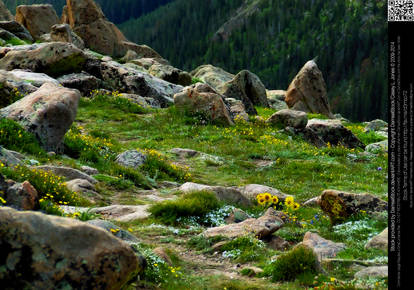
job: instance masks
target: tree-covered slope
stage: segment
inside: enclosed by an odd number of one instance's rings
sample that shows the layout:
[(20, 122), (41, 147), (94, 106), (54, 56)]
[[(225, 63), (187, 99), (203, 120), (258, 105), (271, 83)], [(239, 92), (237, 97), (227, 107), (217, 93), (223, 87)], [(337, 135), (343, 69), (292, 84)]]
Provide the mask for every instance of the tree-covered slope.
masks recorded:
[[(152, 11), (160, 6), (172, 1), (174, 0), (94, 0), (99, 4), (103, 10), (105, 14), (112, 22), (116, 23), (120, 23), (126, 21), (131, 18), (137, 18), (144, 14), (148, 13)], [(66, 2), (66, 0), (2, 0), (14, 14), (15, 9), (18, 5), (29, 4), (52, 4), (58, 13), (59, 14), (61, 13), (62, 9)]]
[(121, 25), (123, 31), (130, 40), (149, 45), (158, 51), (174, 65), (189, 70), (206, 63), (211, 63), (234, 73), (246, 68), (258, 74), (269, 89), (286, 89), (293, 77), (307, 60), (318, 57), (318, 64), (326, 79), (330, 98), (333, 109), (354, 120), (367, 120), (375, 118), (387, 118), (387, 73), (386, 58), (387, 28), (385, 0), (351, 0), (342, 1), (312, 0), (224, 0), (220, 1), (177, 0), (135, 20), (131, 20)]

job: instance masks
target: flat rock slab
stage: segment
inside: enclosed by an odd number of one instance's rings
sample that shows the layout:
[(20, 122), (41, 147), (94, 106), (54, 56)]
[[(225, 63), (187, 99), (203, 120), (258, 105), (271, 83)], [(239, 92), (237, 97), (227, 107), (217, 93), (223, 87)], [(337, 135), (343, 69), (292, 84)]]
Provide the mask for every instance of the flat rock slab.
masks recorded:
[(388, 266), (371, 266), (373, 267), (368, 267), (356, 273), (354, 277), (359, 279), (368, 278), (383, 278), (388, 277)]
[(45, 171), (49, 171), (57, 175), (62, 176), (68, 179), (69, 180), (80, 179), (84, 179), (88, 181), (93, 184), (94, 184), (98, 183), (96, 179), (79, 170), (68, 167), (58, 166), (45, 165), (41, 166), (38, 166), (34, 168), (37, 169)]
[(317, 256), (319, 261), (321, 261), (326, 258), (330, 258), (335, 257), (337, 253), (344, 249), (345, 249), (345, 245), (342, 243), (336, 243), (332, 241), (324, 239), (317, 234), (315, 233), (307, 232), (304, 237), (302, 244), (310, 248), (314, 251)]
[(95, 208), (91, 209), (91, 212), (102, 215), (106, 218), (111, 219), (116, 221), (127, 222), (136, 220), (147, 219), (150, 215), (148, 209), (151, 205), (139, 205), (135, 206), (131, 205), (111, 205), (111, 206)]
[(207, 238), (218, 236), (223, 236), (229, 238), (235, 238), (251, 234), (260, 238), (266, 238), (279, 229), (285, 224), (279, 217), (279, 213), (270, 207), (263, 216), (257, 219), (253, 218), (246, 219), (242, 222), (234, 224), (226, 225), (208, 229), (202, 234)]

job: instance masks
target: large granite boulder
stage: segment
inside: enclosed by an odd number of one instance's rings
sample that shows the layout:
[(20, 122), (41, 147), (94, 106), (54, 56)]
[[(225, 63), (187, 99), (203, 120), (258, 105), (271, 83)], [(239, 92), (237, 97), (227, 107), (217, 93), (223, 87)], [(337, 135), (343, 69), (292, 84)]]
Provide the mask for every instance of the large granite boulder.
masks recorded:
[(36, 87), (39, 87), (46, 83), (52, 83), (59, 86), (59, 82), (55, 79), (43, 73), (35, 73), (25, 70), (17, 69), (9, 71), (1, 70), (0, 71), (0, 78), (4, 78), (8, 81), (13, 83), (17, 83), (26, 82), (24, 83), (30, 84)]
[(305, 129), (316, 134), (319, 137), (326, 143), (330, 143), (332, 145), (340, 145), (344, 146), (348, 148), (355, 148), (359, 147), (361, 148), (365, 148), (365, 146), (350, 130), (343, 126), (339, 120), (330, 120), (312, 119), (308, 121)]
[(381, 142), (372, 143), (366, 146), (365, 151), (372, 153), (383, 153), (388, 152), (388, 138), (387, 140), (379, 141)]
[(304, 236), (302, 244), (312, 249), (320, 262), (324, 259), (329, 258), (335, 257), (341, 250), (345, 249), (345, 244), (341, 243), (336, 243), (332, 241), (324, 239), (317, 234), (311, 232), (307, 232)]
[(57, 42), (65, 42), (72, 43), (77, 47), (80, 49), (84, 49), (85, 47), (84, 41), (75, 33), (72, 31), (71, 27), (67, 24), (56, 24), (51, 27), (50, 36), (52, 41)]
[(247, 70), (243, 70), (236, 75), (232, 80), (225, 83), (220, 86), (217, 90), (226, 98), (233, 98), (242, 101), (248, 114), (256, 115), (257, 112), (254, 106), (270, 107), (269, 106), (265, 87), (259, 78), (254, 74)]
[(147, 159), (147, 156), (141, 152), (140, 152), (136, 150), (130, 150), (122, 153), (117, 156), (115, 162), (125, 167), (130, 167), (136, 169), (137, 169), (145, 163)]
[(61, 85), (65, 87), (79, 90), (83, 96), (87, 96), (94, 90), (104, 87), (104, 84), (102, 80), (90, 74), (85, 72), (79, 73), (73, 73), (59, 77), (57, 80)]
[(267, 119), (267, 123), (272, 125), (281, 126), (284, 128), (287, 127), (291, 127), (297, 129), (304, 129), (306, 126), (308, 122), (308, 118), (306, 113), (302, 111), (299, 111), (287, 109), (283, 109), (275, 113)]
[(322, 73), (315, 62), (312, 60), (306, 63), (296, 76), (289, 86), (287, 91), (285, 100), (290, 109), (313, 113), (319, 113), (331, 118), (334, 118), (330, 108), (327, 95), (326, 85)]
[(319, 204), (322, 210), (330, 216), (331, 220), (335, 222), (343, 220), (351, 216), (351, 215), (361, 213), (359, 212), (364, 211), (369, 214), (373, 212), (379, 212), (386, 211), (388, 206), (387, 202), (382, 200), (374, 195), (366, 193), (362, 194), (351, 193), (335, 190), (324, 190), (320, 198)]
[(388, 227), (387, 227), (379, 234), (370, 239), (365, 246), (366, 249), (374, 248), (376, 249), (380, 249), (384, 251), (388, 251)]
[(100, 70), (102, 78), (107, 84), (120, 92), (139, 95), (143, 97), (149, 97), (155, 99), (163, 108), (173, 104), (173, 96), (184, 88), (178, 85), (172, 84), (157, 78), (127, 65), (123, 65), (113, 61), (102, 62), (100, 66)]
[(0, 245), (2, 252), (0, 259), (0, 279), (5, 289), (22, 289), (26, 288), (43, 289), (119, 289), (136, 274), (143, 270), (143, 264), (138, 262), (138, 259), (131, 246), (102, 229), (74, 219), (56, 217), (34, 212), (21, 212), (5, 207), (0, 207)]
[(184, 111), (188, 114), (193, 115), (198, 115), (206, 121), (209, 122), (215, 122), (227, 125), (232, 125), (234, 124), (230, 116), (229, 110), (225, 104), (221, 95), (220, 95), (207, 84), (197, 83), (197, 84), (187, 87), (181, 92), (174, 95), (174, 103), (177, 108)]
[(203, 65), (198, 67), (190, 73), (193, 77), (199, 79), (205, 83), (209, 85), (216, 90), (220, 87), (225, 83), (230, 81), (235, 77), (234, 75), (229, 73), (218, 67), (215, 67), (211, 65)]
[(0, 49), (0, 69), (8, 70), (19, 69), (27, 69), (33, 72), (38, 72), (45, 73), (50, 76), (57, 76), (69, 73), (80, 72), (83, 68), (87, 60), (87, 56), (82, 51), (72, 44), (61, 42), (52, 42), (48, 43), (45, 43), (33, 45), (25, 45), (18, 47)]
[(34, 39), (36, 40), (40, 39), (41, 36), (50, 32), (52, 26), (60, 22), (60, 21), (52, 5), (48, 4), (37, 4), (35, 5), (21, 5), (16, 8), (16, 15), (15, 17), (16, 21), (26, 27)]
[(8, 118), (18, 122), (28, 131), (34, 134), (44, 149), (48, 151), (60, 151), (62, 140), (65, 134), (75, 119), (80, 95), (79, 91), (60, 87), (51, 83), (45, 83), (35, 92), (14, 103), (11, 105), (0, 110), (0, 117)]
[(262, 217), (256, 219), (252, 218), (247, 219), (242, 222), (234, 224), (225, 225), (208, 229), (201, 234), (207, 238), (219, 236), (223, 236), (229, 238), (235, 238), (251, 234), (261, 239), (269, 237), (273, 233), (280, 229), (284, 224), (283, 220), (280, 218), (280, 214), (272, 208), (269, 208)]
[(180, 85), (185, 86), (191, 85), (192, 81), (192, 78), (190, 74), (186, 72), (176, 68), (170, 65), (157, 64), (153, 64), (148, 70), (148, 72), (152, 75), (168, 82)]
[(28, 30), (23, 26), (19, 23), (13, 20), (7, 21), (1, 21), (0, 19), (0, 29), (6, 30), (7, 31), (11, 33), (16, 37), (22, 40), (23, 40), (31, 42), (33, 41), (33, 39)]

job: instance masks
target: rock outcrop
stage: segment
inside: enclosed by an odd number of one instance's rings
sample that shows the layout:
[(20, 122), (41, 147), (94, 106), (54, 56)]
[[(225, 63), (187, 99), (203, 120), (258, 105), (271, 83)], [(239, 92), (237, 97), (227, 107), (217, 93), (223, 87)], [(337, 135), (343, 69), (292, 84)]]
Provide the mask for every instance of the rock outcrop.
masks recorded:
[(51, 27), (50, 36), (52, 41), (59, 42), (65, 42), (72, 43), (77, 47), (80, 49), (84, 49), (85, 47), (84, 41), (75, 33), (72, 31), (71, 27), (67, 24), (56, 24)]
[(190, 73), (194, 78), (199, 79), (205, 83), (209, 85), (216, 90), (217, 90), (225, 83), (232, 80), (235, 76), (234, 75), (229, 73), (218, 67), (215, 67), (211, 65), (203, 65), (198, 67)]
[(12, 184), (12, 183), (8, 184), (7, 188), (0, 189), (4, 192), (3, 196), (6, 201), (6, 205), (19, 210), (33, 210), (37, 207), (38, 201), (38, 193), (34, 187), (27, 181), (22, 182), (24, 183), (16, 183)]
[(25, 45), (9, 48), (4, 48), (0, 49), (0, 69), (8, 70), (9, 71), (15, 69), (27, 69), (33, 72), (45, 73), (50, 76), (57, 76), (69, 73), (80, 72), (83, 68), (87, 60), (87, 56), (82, 51), (72, 44), (61, 42), (53, 42), (49, 43), (45, 43), (32, 45)]
[(92, 91), (100, 88), (105, 87), (104, 82), (96, 77), (85, 72), (79, 73), (74, 73), (62, 76), (56, 79), (61, 85), (65, 87), (79, 90), (83, 96), (88, 96)]
[(29, 286), (36, 289), (75, 288), (81, 289), (85, 288), (119, 289), (135, 274), (143, 270), (131, 246), (102, 229), (73, 219), (56, 217), (34, 212), (19, 212), (7, 207), (0, 207), (0, 244), (4, 260), (0, 261), (3, 269), (0, 274), (1, 285), (15, 289), (21, 289)]
[(44, 149), (48, 151), (54, 151), (56, 152), (60, 150), (63, 137), (75, 119), (80, 95), (78, 91), (60, 87), (51, 83), (45, 83), (35, 92), (14, 103), (11, 105), (0, 110), (0, 116), (14, 120), (18, 122), (28, 131), (34, 134)]
[(136, 169), (137, 169), (144, 164), (147, 158), (147, 156), (141, 152), (140, 152), (136, 150), (130, 150), (122, 153), (117, 156), (115, 162), (125, 167), (130, 167)]
[(207, 238), (218, 236), (223, 236), (229, 238), (234, 238), (244, 236), (251, 234), (261, 239), (268, 237), (282, 227), (285, 223), (280, 218), (278, 212), (273, 209), (274, 208), (269, 208), (262, 217), (256, 219), (252, 218), (247, 219), (242, 222), (234, 224), (226, 225), (221, 226), (207, 229), (203, 234)]
[(317, 234), (315, 233), (307, 232), (304, 236), (304, 238), (302, 244), (312, 249), (318, 258), (320, 262), (324, 259), (334, 257), (342, 250), (345, 249), (345, 244), (341, 243), (336, 243), (325, 239), (321, 237)]
[(59, 23), (60, 21), (52, 5), (48, 4), (38, 4), (36, 5), (21, 5), (16, 8), (16, 15), (15, 17), (16, 21), (26, 27), (32, 36), (35, 40), (39, 40), (41, 36), (50, 32), (52, 26)]
[(94, 178), (79, 170), (69, 167), (64, 166), (44, 165), (40, 165), (42, 166), (37, 166), (36, 169), (46, 171), (52, 172), (53, 174), (64, 177), (68, 180), (83, 179), (93, 184), (97, 184), (97, 180)]
[(285, 100), (290, 109), (313, 113), (319, 113), (331, 118), (334, 118), (330, 108), (327, 95), (326, 85), (322, 73), (315, 62), (312, 60), (306, 63), (296, 76), (289, 86), (287, 91)]
[(225, 83), (218, 87), (218, 91), (226, 98), (232, 98), (242, 101), (248, 114), (257, 115), (257, 112), (254, 106), (270, 107), (267, 100), (266, 88), (260, 80), (256, 75), (246, 70), (243, 70), (236, 75), (232, 80)]
[(184, 111), (188, 114), (200, 116), (205, 122), (217, 122), (226, 125), (232, 125), (234, 124), (231, 118), (228, 110), (222, 98), (216, 91), (206, 84), (197, 83), (197, 84), (187, 87), (181, 92), (175, 95), (174, 96), (174, 103), (177, 108)]
[(299, 111), (287, 109), (283, 109), (275, 113), (270, 117), (268, 118), (266, 122), (272, 125), (280, 126), (285, 127), (291, 127), (297, 129), (304, 129), (306, 126), (308, 122), (308, 118), (306, 113), (302, 111)]
[(23, 26), (19, 23), (13, 20), (9, 21), (0, 21), (0, 30), (2, 29), (12, 34), (13, 36), (22, 40), (31, 42), (34, 40), (33, 39), (28, 30)]

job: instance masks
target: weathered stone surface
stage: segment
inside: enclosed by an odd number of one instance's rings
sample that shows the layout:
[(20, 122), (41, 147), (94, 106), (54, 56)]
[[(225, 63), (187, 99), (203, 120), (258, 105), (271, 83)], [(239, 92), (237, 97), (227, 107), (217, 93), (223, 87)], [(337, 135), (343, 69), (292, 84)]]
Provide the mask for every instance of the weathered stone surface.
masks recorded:
[(77, 47), (80, 49), (84, 49), (85, 47), (84, 41), (75, 33), (72, 31), (71, 27), (67, 24), (56, 24), (51, 27), (50, 36), (52, 41), (59, 42), (65, 42), (72, 43)]
[(247, 113), (244, 105), (242, 101), (241, 100), (237, 100), (233, 98), (226, 98), (224, 101), (227, 106), (228, 107), (231, 118), (236, 121), (240, 120), (249, 121), (249, 117)]
[(58, 82), (63, 86), (68, 88), (77, 89), (81, 92), (83, 96), (87, 96), (91, 93), (90, 92), (96, 89), (100, 88), (104, 86), (103, 81), (97, 78), (96, 77), (85, 72), (80, 72), (82, 73), (74, 73), (62, 76), (57, 79)]
[(138, 58), (128, 61), (129, 62), (135, 64), (144, 68), (147, 70), (153, 65), (159, 64), (166, 65), (170, 65), (168, 61), (162, 58)]
[(266, 88), (257, 76), (249, 71), (243, 70), (236, 75), (232, 80), (225, 83), (218, 88), (218, 91), (226, 98), (233, 98), (242, 101), (246, 109), (246, 112), (249, 114), (257, 115), (257, 110), (253, 107), (256, 105), (258, 106), (269, 107), (267, 99)]
[(296, 129), (304, 129), (306, 126), (308, 122), (308, 118), (306, 113), (305, 112), (287, 109), (283, 109), (275, 113), (271, 116), (270, 116), (266, 122), (273, 125), (280, 125), (284, 127), (292, 127)]
[(190, 182), (186, 182), (177, 189), (184, 193), (188, 193), (196, 191), (200, 191), (205, 190), (213, 192), (220, 201), (224, 201), (228, 203), (238, 204), (246, 206), (252, 205), (252, 202), (242, 194), (240, 190), (234, 187), (211, 186), (200, 184)]
[(380, 119), (377, 119), (370, 122), (367, 122), (365, 127), (365, 131), (367, 132), (372, 131), (383, 131), (387, 132), (388, 130), (388, 123)]
[(190, 73), (193, 77), (201, 80), (205, 83), (209, 85), (216, 90), (220, 87), (225, 83), (232, 80), (235, 76), (234, 75), (227, 72), (220, 68), (212, 66), (213, 65), (203, 65), (198, 67)]
[(137, 237), (136, 237), (127, 231), (126, 231), (122, 229), (118, 226), (108, 221), (99, 219), (93, 219), (95, 220), (91, 220), (87, 221), (88, 224), (101, 228), (117, 237), (118, 238), (128, 243), (138, 243), (140, 242)]
[(191, 85), (192, 81), (192, 77), (189, 73), (176, 68), (170, 65), (157, 64), (153, 64), (148, 70), (149, 73), (154, 76), (168, 82), (180, 85), (185, 86)]
[(9, 48), (0, 50), (0, 56), (4, 55), (0, 60), (0, 69), (8, 70), (9, 71), (15, 69), (27, 69), (33, 72), (43, 72), (50, 76), (58, 76), (67, 73), (80, 72), (87, 60), (86, 56), (82, 51), (72, 44), (60, 42), (49, 42), (51, 43), (46, 43)]
[(145, 58), (162, 59), (162, 56), (155, 51), (155, 50), (150, 47), (146, 45), (140, 45), (127, 41), (122, 41), (121, 43), (125, 49), (125, 53), (129, 50), (133, 51), (137, 54), (137, 58)]
[(14, 120), (18, 122), (29, 132), (33, 133), (43, 147), (48, 151), (59, 151), (63, 137), (75, 119), (80, 95), (78, 91), (59, 87), (51, 83), (45, 83), (35, 92), (29, 95), (7, 107), (0, 110), (0, 116)]
[(383, 140), (385, 141), (382, 141), (370, 144), (366, 146), (365, 151), (372, 153), (388, 152), (388, 140)]
[(56, 175), (64, 177), (68, 180), (81, 179), (87, 180), (89, 182), (93, 184), (94, 184), (98, 183), (96, 179), (78, 170), (73, 168), (61, 166), (43, 165), (41, 166), (36, 166), (36, 169), (45, 171), (49, 171), (55, 174)]
[(95, 202), (95, 199), (99, 199), (100, 197), (98, 193), (96, 191), (95, 187), (92, 183), (85, 179), (74, 179), (67, 182), (66, 183), (66, 187), (70, 190), (74, 192), (81, 193), (83, 197), (87, 198), (89, 200), (93, 203)]
[(32, 210), (37, 207), (38, 197), (38, 193), (34, 187), (27, 181), (22, 182), (24, 183), (16, 183), (9, 187), (8, 188), (5, 195), (6, 205), (20, 210)]
[(1, 162), (6, 165), (11, 166), (13, 166), (21, 163), (21, 160), (20, 160), (13, 155), (10, 151), (4, 148), (0, 145), (0, 162)]
[(140, 167), (140, 166), (144, 164), (147, 158), (146, 155), (136, 150), (130, 150), (122, 153), (117, 156), (115, 162), (116, 162), (121, 165), (127, 167), (131, 167), (136, 169)]
[(116, 62), (110, 61), (112, 62), (102, 62), (100, 71), (103, 79), (107, 84), (121, 92), (140, 95), (140, 96), (153, 98), (160, 103), (163, 108), (173, 104), (173, 95), (181, 91), (183, 87), (178, 85), (172, 84), (154, 77), (144, 72), (139, 71), (126, 65), (122, 65)]
[(272, 236), (271, 235), (270, 240), (266, 241), (268, 247), (274, 250), (283, 251), (287, 250), (290, 246), (289, 242), (278, 236)]
[(283, 103), (286, 97), (286, 91), (284, 90), (266, 90), (267, 97), (269, 102), (276, 100), (283, 101)]
[(136, 272), (144, 270), (138, 263), (137, 257), (129, 245), (103, 230), (89, 224), (72, 219), (51, 216), (35, 212), (19, 212), (7, 207), (0, 207), (0, 243), (4, 260), (0, 261), (4, 269), (0, 274), (0, 279), (4, 285), (8, 285), (16, 290), (28, 287), (39, 289), (72, 288), (120, 289)]
[(228, 110), (224, 102), (222, 97), (207, 84), (197, 83), (197, 84), (187, 87), (181, 92), (174, 95), (174, 103), (177, 108), (184, 111), (188, 114), (195, 115), (202, 115), (206, 122), (208, 121), (221, 123), (227, 125), (232, 125), (234, 124), (231, 118)]
[(59, 23), (59, 19), (52, 5), (48, 4), (40, 4), (36, 5), (21, 5), (16, 8), (16, 15), (15, 17), (16, 21), (26, 27), (32, 36), (35, 40), (39, 39), (41, 35), (45, 34), (50, 32), (52, 26)]
[(371, 194), (357, 194), (334, 190), (324, 190), (320, 198), (320, 206), (322, 210), (335, 220), (339, 219), (343, 219), (360, 212), (362, 210), (367, 212), (367, 213), (384, 211), (387, 210), (387, 203), (379, 198)]
[(194, 157), (200, 154), (201, 153), (195, 150), (182, 148), (174, 148), (170, 150), (170, 152), (182, 158), (189, 158)]
[(130, 206), (128, 205), (112, 205), (107, 207), (91, 208), (91, 212), (103, 215), (105, 218), (112, 219), (116, 221), (127, 222), (149, 218), (150, 214), (148, 211), (149, 205)]
[(0, 29), (0, 39), (5, 40), (7, 41), (12, 39), (15, 38), (19, 38), (17, 37), (12, 33), (8, 31), (1, 28)]
[(0, 0), (0, 21), (11, 21), (15, 18), (13, 16), (10, 12), (5, 5), (2, 0)]
[(256, 184), (249, 184), (247, 185), (239, 188), (240, 191), (243, 196), (252, 201), (255, 201), (257, 196), (258, 195), (262, 193), (269, 193), (278, 197), (279, 201), (285, 202), (283, 201), (287, 198), (286, 197), (290, 196), (283, 193), (277, 189), (268, 186)]
[(370, 266), (372, 267), (368, 267), (358, 272), (353, 276), (358, 279), (371, 278), (383, 278), (388, 277), (388, 266)]
[(373, 248), (380, 249), (386, 251), (388, 251), (388, 227), (381, 232), (381, 233), (374, 237), (370, 240), (368, 242), (365, 246), (366, 249)]
[(310, 207), (319, 206), (320, 202), (320, 196), (319, 196), (312, 198), (308, 200), (303, 203), (303, 206), (308, 207)]
[(20, 83), (24, 82), (28, 84), (32, 85), (36, 87), (39, 87), (46, 83), (51, 83), (55, 85), (59, 85), (59, 83), (56, 79), (52, 78), (47, 75), (43, 73), (34, 73), (32, 72), (19, 69), (17, 69), (10, 71), (0, 70), (0, 74), (1, 78), (5, 78), (6, 79), (10, 82), (16, 83)]
[(323, 114), (333, 119), (333, 115), (330, 109), (329, 102), (328, 102), (326, 86), (322, 73), (317, 66), (315, 62), (312, 60), (306, 63), (296, 76), (289, 86), (287, 91), (285, 100), (289, 108), (296, 110), (313, 113), (318, 113)]
[(310, 129), (320, 137), (325, 143), (329, 143), (332, 145), (342, 145), (349, 148), (356, 148), (358, 147), (365, 148), (365, 146), (349, 129), (345, 128), (339, 120), (328, 120), (312, 119), (308, 121), (306, 129)]
[(230, 238), (234, 238), (252, 234), (260, 239), (265, 238), (273, 233), (282, 227), (284, 223), (278, 216), (276, 211), (272, 208), (269, 208), (263, 216), (257, 219), (251, 218), (247, 219), (243, 222), (234, 224), (226, 225), (221, 226), (207, 229), (203, 234), (206, 238), (217, 236), (222, 236)]
[(145, 98), (142, 97), (136, 94), (127, 94), (123, 93), (119, 95), (120, 97), (125, 98), (136, 104), (137, 104), (145, 108), (147, 108), (151, 107)]
[(242, 222), (250, 217), (249, 215), (242, 210), (237, 208), (234, 208), (230, 214), (225, 220), (226, 224), (238, 223)]
[(345, 245), (342, 243), (336, 243), (329, 240), (327, 240), (321, 237), (317, 234), (315, 233), (307, 232), (304, 236), (304, 238), (302, 244), (312, 249), (318, 258), (319, 261), (322, 261), (323, 259), (328, 258), (335, 257), (337, 253), (344, 249), (345, 249)]
[(81, 166), (81, 170), (86, 173), (86, 174), (92, 176), (90, 175), (94, 175), (99, 174), (99, 171), (95, 168), (94, 168), (87, 166)]

